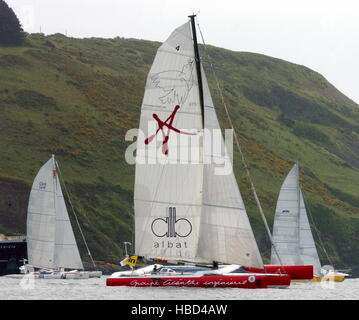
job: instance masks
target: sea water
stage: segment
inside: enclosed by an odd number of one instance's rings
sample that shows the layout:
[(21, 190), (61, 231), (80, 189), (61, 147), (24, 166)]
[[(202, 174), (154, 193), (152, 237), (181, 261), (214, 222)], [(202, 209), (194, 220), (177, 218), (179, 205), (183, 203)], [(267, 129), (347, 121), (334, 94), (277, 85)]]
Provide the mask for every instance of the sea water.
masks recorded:
[(5, 277), (0, 277), (0, 300), (304, 300), (359, 300), (359, 279), (354, 279), (348, 278), (343, 282), (298, 282), (291, 283), (290, 287), (283, 289), (249, 289), (227, 288), (191, 288), (157, 287), (142, 288), (138, 287), (110, 287), (106, 286), (106, 276), (99, 278), (81, 279), (77, 280), (18, 278), (14, 279)]

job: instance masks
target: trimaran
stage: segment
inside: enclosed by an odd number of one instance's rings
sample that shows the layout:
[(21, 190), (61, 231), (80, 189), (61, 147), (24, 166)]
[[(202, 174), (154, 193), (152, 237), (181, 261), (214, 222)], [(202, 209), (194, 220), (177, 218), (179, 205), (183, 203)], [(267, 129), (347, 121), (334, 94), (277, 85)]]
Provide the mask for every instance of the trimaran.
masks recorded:
[[(210, 146), (205, 131), (213, 135), (215, 131), (220, 131), (220, 127), (198, 50), (195, 23), (193, 14), (187, 22), (174, 31), (158, 50), (148, 76), (141, 111), (139, 129), (145, 136), (138, 135), (137, 144), (134, 199), (135, 221), (135, 254), (146, 259), (160, 259), (172, 263), (172, 265), (158, 263), (141, 268), (113, 273), (106, 281), (108, 286), (172, 286), (260, 288), (289, 286), (291, 279), (290, 270), (297, 273), (296, 278), (311, 278), (313, 274), (312, 266), (270, 266), (264, 266), (244, 205), (222, 136), (220, 134), (220, 153)], [(200, 155), (196, 161), (185, 162), (186, 152), (181, 151), (188, 149), (189, 139), (197, 136), (203, 137), (202, 142), (191, 148)], [(216, 163), (224, 163), (230, 168), (229, 173), (216, 174)], [(162, 139), (158, 140), (162, 147), (156, 143), (159, 135)]]

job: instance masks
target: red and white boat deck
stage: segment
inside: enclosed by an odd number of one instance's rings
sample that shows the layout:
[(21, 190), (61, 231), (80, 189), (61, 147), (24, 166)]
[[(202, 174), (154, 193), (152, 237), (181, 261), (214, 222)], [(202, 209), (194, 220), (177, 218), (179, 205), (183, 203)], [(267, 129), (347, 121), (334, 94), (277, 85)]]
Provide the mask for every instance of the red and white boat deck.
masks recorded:
[(182, 287), (215, 287), (222, 288), (226, 287), (239, 288), (246, 288), (250, 289), (274, 287), (283, 288), (290, 286), (291, 279), (289, 275), (285, 274), (255, 273), (235, 273), (241, 266), (231, 265), (215, 270), (210, 269), (197, 271), (191, 271), (185, 268), (179, 271), (177, 266), (174, 267), (175, 271), (169, 266), (156, 265), (158, 272), (152, 272), (154, 265), (132, 271), (127, 271), (114, 273), (111, 277), (107, 278), (106, 283), (107, 286), (123, 286), (146, 287), (163, 287), (167, 286)]

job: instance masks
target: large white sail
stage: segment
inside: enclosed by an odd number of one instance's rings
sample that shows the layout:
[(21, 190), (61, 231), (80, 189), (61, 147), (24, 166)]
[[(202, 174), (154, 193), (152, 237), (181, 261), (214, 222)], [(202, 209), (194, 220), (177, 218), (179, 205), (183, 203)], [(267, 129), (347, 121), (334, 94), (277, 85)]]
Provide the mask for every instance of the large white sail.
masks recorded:
[[(200, 153), (198, 164), (192, 164), (174, 163), (184, 160), (187, 155), (180, 150), (186, 151), (188, 143), (183, 140), (192, 138), (188, 133), (199, 136), (203, 130), (194, 52), (190, 21), (174, 31), (158, 50), (147, 79), (145, 92), (141, 110), (140, 129), (146, 136), (138, 136), (137, 145), (134, 201), (135, 209), (135, 235), (136, 253), (141, 256), (176, 260), (194, 260), (196, 254), (202, 199), (203, 166)], [(177, 143), (181, 137), (181, 144)], [(202, 151), (198, 148), (198, 154)]]
[[(184, 163), (188, 155), (188, 145), (203, 134), (203, 119), (205, 124), (205, 129), (220, 129), (203, 69), (202, 80), (205, 110), (201, 111), (200, 92), (196, 68), (195, 54), (190, 21), (175, 30), (159, 49), (148, 76), (141, 110), (140, 131), (145, 133), (144, 137), (139, 136), (137, 142), (135, 185), (135, 252), (141, 256), (171, 260), (180, 260), (211, 263), (215, 261), (223, 263), (235, 263), (259, 268), (263, 265), (233, 172), (223, 176), (215, 174), (213, 165), (203, 163), (203, 147), (201, 143), (192, 146), (193, 155), (197, 155), (196, 162), (191, 158), (188, 164)], [(208, 159), (217, 156), (211, 153), (204, 156)], [(229, 161), (228, 154), (223, 155)]]
[[(283, 264), (292, 265), (314, 265), (314, 274), (319, 274), (321, 266), (308, 220), (305, 205), (299, 183), (299, 166), (295, 164), (287, 176), (282, 185), (278, 199), (273, 228), (273, 239), (278, 253)], [(277, 256), (272, 247), (271, 260), (271, 264), (279, 264)]]
[[(204, 167), (204, 179), (203, 202), (198, 251), (198, 256), (205, 259), (219, 261), (223, 263), (229, 263), (260, 268), (264, 268), (261, 256), (249, 222), (245, 207), (232, 168), (232, 164), (227, 151), (225, 147), (216, 113), (204, 71), (202, 69), (202, 74), (204, 97), (205, 128), (212, 139), (204, 139), (205, 164)], [(215, 165), (225, 163), (226, 170), (222, 172), (215, 172), (221, 165)], [(218, 142), (218, 135), (220, 135), (220, 139)]]
[(29, 201), (27, 219), (27, 231), (28, 263), (33, 266), (43, 268), (70, 268), (83, 269), (83, 266), (70, 222), (56, 169), (55, 159), (54, 156), (42, 166), (34, 180), (31, 191)]

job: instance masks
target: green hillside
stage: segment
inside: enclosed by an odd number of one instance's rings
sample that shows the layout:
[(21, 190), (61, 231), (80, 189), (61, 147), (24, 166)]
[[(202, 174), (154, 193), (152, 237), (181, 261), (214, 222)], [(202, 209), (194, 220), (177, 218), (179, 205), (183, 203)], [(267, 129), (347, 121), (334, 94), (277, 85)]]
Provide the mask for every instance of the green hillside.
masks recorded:
[[(57, 34), (50, 36), (31, 34), (23, 47), (0, 47), (0, 233), (25, 233), (27, 201), (32, 181), (42, 164), (55, 153), (94, 259), (117, 263), (123, 256), (123, 241), (132, 241), (134, 167), (126, 163), (124, 156), (126, 148), (131, 144), (124, 139), (127, 130), (138, 126), (141, 105), (147, 74), (159, 43), (133, 39), (76, 39)], [(301, 181), (305, 197), (327, 251), (338, 268), (350, 267), (359, 272), (359, 106), (342, 94), (319, 74), (305, 67), (259, 54), (238, 52), (207, 46), (207, 54), (203, 61), (222, 127), (229, 128), (208, 60), (212, 61), (242, 145), (256, 188), (271, 227), (277, 196), (283, 180), (295, 161), (299, 161), (301, 168)], [(268, 261), (270, 245), (252, 195), (239, 155), (235, 152), (235, 172), (263, 257)], [(74, 226), (81, 252), (86, 261), (85, 248), (78, 231)], [(328, 263), (320, 249), (323, 263)]]

